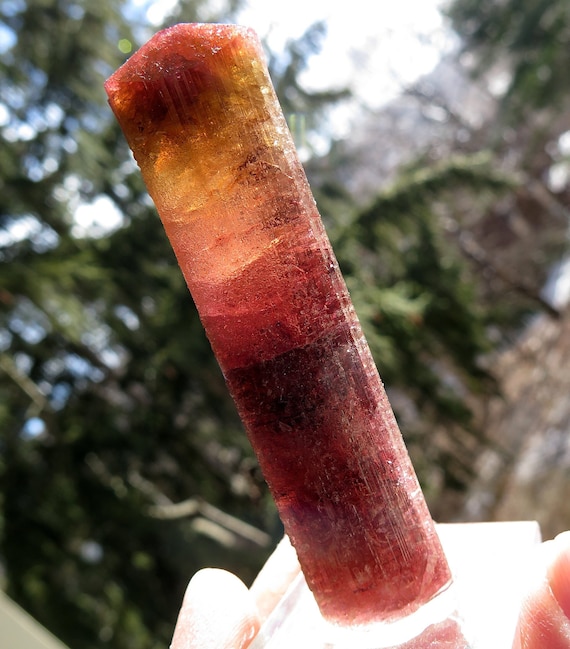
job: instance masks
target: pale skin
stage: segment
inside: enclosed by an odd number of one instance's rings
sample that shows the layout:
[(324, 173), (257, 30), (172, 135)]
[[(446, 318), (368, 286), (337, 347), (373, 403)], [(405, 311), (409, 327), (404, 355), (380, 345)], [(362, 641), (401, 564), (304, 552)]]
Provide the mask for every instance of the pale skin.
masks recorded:
[[(295, 553), (285, 538), (264, 566), (250, 590), (232, 573), (217, 569), (203, 569), (192, 578), (186, 592), (174, 634), (171, 649), (246, 649), (255, 637), (261, 625), (299, 571)], [(565, 532), (554, 539), (543, 543), (529, 559), (527, 569), (536, 573), (534, 584), (524, 598), (512, 649), (570, 649), (570, 532)]]

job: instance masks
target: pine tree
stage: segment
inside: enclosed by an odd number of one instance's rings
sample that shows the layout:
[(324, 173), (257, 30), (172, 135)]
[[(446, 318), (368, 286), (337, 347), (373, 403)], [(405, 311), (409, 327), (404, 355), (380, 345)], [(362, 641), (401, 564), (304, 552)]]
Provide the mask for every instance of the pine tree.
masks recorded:
[(503, 2), (467, 0), (456, 0), (450, 4), (448, 12), (455, 30), (460, 34), (468, 51), (474, 56), (478, 73), (482, 73), (499, 65), (509, 74), (505, 97), (510, 109), (516, 111), (519, 118), (539, 109), (560, 109), (567, 104), (570, 88), (566, 67), (568, 43), (570, 39), (570, 8), (564, 0), (507, 0)]
[[(126, 5), (111, 0), (95, 4), (56, 1), (1, 4), (6, 37), (2, 61), (0, 176), (1, 277), (0, 290), (0, 395), (2, 527), (1, 551), (8, 593), (49, 628), (73, 647), (167, 647), (179, 602), (189, 574), (211, 561), (253, 575), (268, 548), (269, 536), (235, 518), (238, 514), (260, 526), (267, 516), (257, 474), (239, 424), (160, 225), (104, 96), (103, 81), (150, 32), (143, 16), (125, 18)], [(81, 227), (77, 220), (82, 204), (101, 209), (102, 222), (111, 212), (121, 217), (113, 232)], [(184, 499), (195, 506), (192, 516), (170, 522), (167, 505)], [(200, 19), (208, 10), (204, 3), (192, 2), (179, 9), (186, 20)], [(234, 546), (234, 555), (224, 553), (226, 543)], [(219, 506), (235, 514), (224, 518)]]
[[(103, 82), (153, 30), (143, 12), (116, 0), (82, 2), (29, 0), (25, 3), (0, 3), (0, 14), (5, 27), (0, 75), (0, 184), (0, 396), (0, 551), (7, 592), (47, 627), (73, 647), (167, 647), (187, 578), (204, 565), (227, 567), (250, 581), (282, 532), (280, 524), (170, 248), (142, 181), (104, 96)], [(228, 20), (240, 4), (189, 1), (178, 3), (166, 22)], [(289, 45), (292, 53), (281, 73), (292, 84), (311, 50), (309, 36)], [(330, 98), (303, 93), (303, 108), (322, 106)], [(86, 211), (99, 217), (92, 224), (84, 222)]]
[[(282, 530), (169, 246), (123, 138), (106, 104), (102, 82), (152, 31), (143, 14), (117, 0), (84, 1), (32, 0), (0, 3), (3, 33), (0, 67), (0, 473), (0, 550), (7, 592), (72, 647), (167, 647), (187, 577), (206, 564), (228, 567), (250, 581)], [(488, 377), (477, 360), (488, 348), (488, 314), (477, 304), (476, 288), (450, 231), (442, 227), (441, 202), (488, 191), (497, 196), (511, 185), (498, 168), (467, 156), (426, 171), (419, 162), (364, 207), (341, 187), (315, 176), (314, 190), (387, 387), (405, 391), (412, 406), (425, 412), (423, 430), (405, 430), (427, 480), (436, 464), (443, 466), (449, 483), (466, 480), (465, 451), (476, 436), (465, 396), (488, 388)], [(290, 46), (285, 56), (268, 57), (285, 110), (309, 129), (317, 128), (327, 106), (345, 96), (345, 92), (308, 93), (298, 81), (308, 57), (317, 50), (323, 27), (318, 24)], [(166, 22), (229, 18), (240, 3), (212, 3), (190, 0), (178, 3)], [(444, 420), (461, 442), (442, 455), (425, 431)], [(111, 228), (80, 223), (86, 206), (115, 222)], [(334, 146), (326, 164), (337, 165)]]

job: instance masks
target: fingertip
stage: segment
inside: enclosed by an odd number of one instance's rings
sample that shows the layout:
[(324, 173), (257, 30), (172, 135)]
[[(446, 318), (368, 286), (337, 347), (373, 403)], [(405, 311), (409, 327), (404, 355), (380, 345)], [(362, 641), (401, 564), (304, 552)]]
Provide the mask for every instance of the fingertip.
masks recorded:
[(529, 564), (528, 569), (532, 577), (529, 583), (530, 589), (523, 601), (515, 638), (512, 649), (570, 649), (570, 533), (552, 540), (543, 543), (540, 547), (533, 563)]
[(191, 580), (187, 588), (174, 633), (171, 649), (246, 649), (259, 630), (260, 623), (255, 603), (246, 586), (238, 577), (224, 570), (208, 568), (199, 571)]
[(557, 536), (554, 540), (553, 544), (556, 549), (556, 552), (551, 562), (547, 572), (549, 584), (553, 594), (565, 615), (570, 621), (570, 531)]

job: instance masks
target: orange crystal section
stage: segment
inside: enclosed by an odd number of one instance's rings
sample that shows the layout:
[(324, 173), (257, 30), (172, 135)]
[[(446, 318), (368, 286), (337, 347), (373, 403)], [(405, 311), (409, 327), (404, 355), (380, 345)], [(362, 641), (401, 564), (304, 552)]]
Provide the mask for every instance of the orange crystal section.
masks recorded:
[(139, 165), (150, 194), (155, 203), (288, 534), (296, 550), (307, 581), (324, 616), (340, 624), (363, 624), (402, 617), (423, 605), (450, 583), (450, 572), (433, 523), (319, 215), (268, 74), (260, 41), (251, 30), (233, 25), (181, 24), (158, 33), (105, 83), (110, 103)]

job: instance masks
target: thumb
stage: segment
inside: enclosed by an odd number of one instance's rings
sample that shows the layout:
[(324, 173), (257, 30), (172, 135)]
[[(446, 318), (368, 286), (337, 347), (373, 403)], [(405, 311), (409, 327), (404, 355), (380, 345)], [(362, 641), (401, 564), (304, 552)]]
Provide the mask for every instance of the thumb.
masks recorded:
[(570, 649), (570, 532), (567, 532), (543, 544), (540, 549), (540, 564), (537, 582), (532, 590), (523, 602), (513, 649)]
[(253, 598), (245, 585), (234, 575), (223, 570), (207, 568), (200, 571), (192, 578), (186, 591), (174, 633), (171, 649), (245, 649), (250, 643), (259, 630), (259, 618)]

